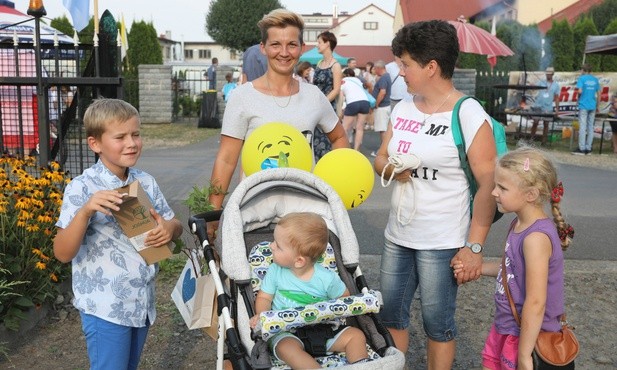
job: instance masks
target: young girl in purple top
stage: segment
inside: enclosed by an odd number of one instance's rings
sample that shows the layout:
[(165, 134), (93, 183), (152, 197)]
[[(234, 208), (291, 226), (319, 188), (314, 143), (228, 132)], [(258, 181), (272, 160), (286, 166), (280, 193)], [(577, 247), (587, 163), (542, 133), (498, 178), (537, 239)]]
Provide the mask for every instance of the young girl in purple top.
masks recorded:
[[(505, 265), (510, 292), (521, 320), (521, 327), (517, 325), (504, 290), (501, 271), (502, 261), (484, 262), (482, 266), (482, 275), (496, 277), (495, 318), (482, 351), (483, 369), (533, 369), (532, 352), (540, 331), (560, 331), (560, 317), (564, 312), (564, 264), (563, 251), (569, 246), (573, 232), (572, 227), (564, 222), (560, 209), (560, 202), (564, 187), (558, 181), (555, 167), (541, 151), (531, 148), (520, 148), (508, 153), (498, 160), (495, 173), (495, 187), (492, 193), (501, 212), (512, 212), (516, 214), (507, 237), (505, 249)], [(553, 220), (547, 216), (544, 205), (550, 202)], [(461, 262), (453, 264), (455, 276), (462, 268)]]

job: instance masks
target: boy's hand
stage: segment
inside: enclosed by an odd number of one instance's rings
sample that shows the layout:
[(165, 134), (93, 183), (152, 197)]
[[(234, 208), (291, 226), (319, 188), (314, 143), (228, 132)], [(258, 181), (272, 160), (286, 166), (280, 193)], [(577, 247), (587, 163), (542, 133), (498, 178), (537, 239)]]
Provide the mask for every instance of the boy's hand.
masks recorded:
[(148, 247), (159, 247), (166, 246), (173, 238), (174, 231), (174, 227), (172, 223), (162, 218), (154, 209), (150, 209), (150, 212), (157, 224), (157, 225), (154, 229), (150, 230), (145, 240), (145, 245)]
[(113, 213), (110, 211), (119, 211), (120, 209), (119, 205), (123, 203), (123, 195), (115, 190), (101, 190), (93, 194), (84, 205), (82, 209), (88, 217), (92, 217), (97, 211), (102, 213), (106, 215), (110, 215)]

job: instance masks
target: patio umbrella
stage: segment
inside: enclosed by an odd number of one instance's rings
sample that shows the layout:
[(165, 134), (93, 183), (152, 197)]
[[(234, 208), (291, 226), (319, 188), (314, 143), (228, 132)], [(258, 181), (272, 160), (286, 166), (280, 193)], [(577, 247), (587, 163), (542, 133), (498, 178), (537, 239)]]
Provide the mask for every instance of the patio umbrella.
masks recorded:
[[(317, 47), (314, 48), (304, 53), (300, 56), (299, 61), (307, 61), (313, 65), (316, 65), (322, 58), (323, 60), (323, 55), (318, 52)], [(333, 51), (333, 57), (342, 65), (346, 65), (349, 58), (342, 56)]]
[(491, 56), (510, 56), (514, 54), (512, 50), (495, 36), (483, 29), (467, 22), (465, 18), (461, 16), (455, 21), (447, 21), (456, 28), (459, 44), (459, 50), (463, 52)]

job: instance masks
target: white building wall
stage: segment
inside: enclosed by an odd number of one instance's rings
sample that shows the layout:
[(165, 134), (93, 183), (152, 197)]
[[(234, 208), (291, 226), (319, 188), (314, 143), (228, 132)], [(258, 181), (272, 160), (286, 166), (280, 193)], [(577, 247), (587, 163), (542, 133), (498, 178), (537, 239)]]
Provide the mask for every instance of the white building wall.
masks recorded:
[[(371, 5), (338, 25), (331, 30), (337, 37), (338, 45), (358, 45), (363, 46), (382, 45), (390, 45), (393, 37), (393, 27), (394, 17), (375, 6)], [(376, 29), (369, 28), (376, 26)]]

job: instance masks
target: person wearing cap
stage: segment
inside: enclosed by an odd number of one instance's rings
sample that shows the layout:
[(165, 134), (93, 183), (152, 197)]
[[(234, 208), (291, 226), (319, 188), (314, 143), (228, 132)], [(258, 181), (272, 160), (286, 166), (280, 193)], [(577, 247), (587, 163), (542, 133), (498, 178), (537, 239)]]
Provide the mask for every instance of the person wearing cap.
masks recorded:
[[(547, 88), (540, 90), (533, 105), (535, 109), (543, 113), (555, 114), (553, 117), (532, 117), (532, 126), (530, 132), (532, 140), (534, 138), (540, 121), (542, 121), (543, 127), (542, 139), (541, 140), (542, 145), (545, 145), (548, 137), (549, 124), (558, 116), (559, 108), (559, 101), (560, 87), (558, 83), (553, 80), (554, 71), (554, 67), (547, 67), (545, 73), (546, 77), (546, 81), (541, 81), (539, 85)], [(555, 108), (553, 111), (553, 103)]]

